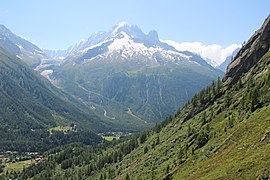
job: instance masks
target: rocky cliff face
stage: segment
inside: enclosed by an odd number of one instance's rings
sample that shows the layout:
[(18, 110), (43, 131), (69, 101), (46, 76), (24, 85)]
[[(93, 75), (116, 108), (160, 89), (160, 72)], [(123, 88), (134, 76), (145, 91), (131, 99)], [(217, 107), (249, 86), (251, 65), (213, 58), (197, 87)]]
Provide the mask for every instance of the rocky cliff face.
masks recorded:
[(243, 73), (245, 73), (258, 62), (267, 51), (269, 51), (270, 39), (270, 14), (265, 21), (260, 29), (255, 32), (255, 33), (241, 49), (233, 60), (229, 65), (227, 69), (227, 71), (224, 77), (223, 81), (229, 81), (229, 84), (232, 85), (236, 82)]

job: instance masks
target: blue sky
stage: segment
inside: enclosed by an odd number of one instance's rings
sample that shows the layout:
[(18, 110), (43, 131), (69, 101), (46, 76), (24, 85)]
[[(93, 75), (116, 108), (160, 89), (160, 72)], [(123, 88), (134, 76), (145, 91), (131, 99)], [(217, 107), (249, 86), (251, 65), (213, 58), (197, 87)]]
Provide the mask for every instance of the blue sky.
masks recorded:
[(85, 0), (7, 0), (0, 3), (0, 23), (11, 29), (14, 33), (29, 40), (42, 48), (53, 49), (64, 49), (80, 40), (82, 38), (87, 38), (92, 33), (96, 31), (107, 30), (120, 21), (126, 21), (132, 24), (138, 25), (144, 32), (154, 29), (158, 31), (160, 38), (173, 40), (179, 42), (191, 42), (196, 41), (205, 44), (219, 44), (224, 47), (234, 43), (240, 44), (248, 39), (261, 25), (270, 12), (270, 0), (264, 0), (188, 0), (184, 1), (180, 0), (113, 0), (99, 0), (97, 1)]

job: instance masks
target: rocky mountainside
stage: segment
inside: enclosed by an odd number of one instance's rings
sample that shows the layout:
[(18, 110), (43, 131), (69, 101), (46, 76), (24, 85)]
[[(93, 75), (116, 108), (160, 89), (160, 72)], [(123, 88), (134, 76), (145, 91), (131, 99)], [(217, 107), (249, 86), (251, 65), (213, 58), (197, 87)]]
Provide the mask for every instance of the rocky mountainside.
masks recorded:
[(263, 25), (239, 52), (230, 65), (223, 81), (216, 81), (195, 95), (190, 102), (175, 114), (153, 128), (125, 140), (119, 141), (106, 145), (90, 148), (71, 146), (55, 154), (51, 154), (50, 159), (40, 166), (33, 166), (23, 171), (21, 177), (45, 178), (52, 174), (53, 178), (64, 179), (68, 177), (88, 179), (210, 179), (270, 179), (270, 156), (269, 152), (270, 144), (269, 126), (270, 116), (270, 53), (269, 48), (270, 42), (268, 38), (270, 27), (269, 16)]
[(225, 81), (229, 80), (231, 84), (234, 84), (241, 76), (241, 75), (245, 73), (265, 55), (265, 53), (269, 51), (270, 33), (270, 17), (268, 17), (265, 21), (261, 28), (255, 32), (255, 33), (241, 49), (236, 56), (230, 65), (228, 66), (226, 74), (224, 78), (224, 82)]
[(27, 63), (27, 64), (33, 68), (40, 64), (43, 59), (48, 59), (48, 57), (44, 54), (42, 50), (35, 45), (24, 39), (18, 36), (13, 33), (3, 25), (0, 25), (0, 47), (4, 48), (5, 49), (11, 54), (13, 54), (17, 56), (17, 58), (21, 59)]
[(95, 33), (87, 40), (81, 42), (71, 48), (63, 63), (59, 67), (55, 69), (50, 78), (58, 86), (70, 93), (81, 99), (98, 112), (106, 117), (108, 121), (118, 127), (127, 127), (134, 123), (138, 129), (160, 121), (169, 115), (173, 113), (187, 101), (204, 86), (210, 83), (219, 76), (223, 75), (221, 71), (215, 69), (206, 63), (201, 57), (189, 52), (180, 52), (171, 46), (160, 41), (156, 31), (151, 31), (146, 35), (136, 26), (123, 22), (108, 31)]

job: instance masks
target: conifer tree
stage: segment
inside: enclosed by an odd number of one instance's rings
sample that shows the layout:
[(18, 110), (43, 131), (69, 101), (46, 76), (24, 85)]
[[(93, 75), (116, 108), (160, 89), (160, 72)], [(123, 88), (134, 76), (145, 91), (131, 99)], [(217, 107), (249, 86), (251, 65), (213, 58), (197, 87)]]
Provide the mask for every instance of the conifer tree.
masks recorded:
[(129, 174), (127, 173), (124, 179), (127, 180), (131, 180)]

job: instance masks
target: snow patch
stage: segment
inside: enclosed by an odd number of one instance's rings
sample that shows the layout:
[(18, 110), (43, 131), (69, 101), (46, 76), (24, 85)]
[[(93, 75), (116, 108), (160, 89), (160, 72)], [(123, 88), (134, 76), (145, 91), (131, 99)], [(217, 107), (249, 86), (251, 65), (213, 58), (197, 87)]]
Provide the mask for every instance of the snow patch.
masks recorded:
[(80, 53), (84, 53), (87, 52), (87, 51), (100, 46), (103, 44), (108, 42), (112, 40), (109, 40), (111, 39), (107, 40), (101, 42), (97, 44), (84, 49), (80, 51)]
[(24, 49), (23, 46), (22, 46), (18, 44), (15, 45), (21, 49)]
[[(35, 49), (36, 52), (40, 54), (43, 54), (43, 51)], [(35, 52), (34, 51), (34, 53), (35, 53)]]
[(22, 60), (22, 59), (23, 58), (18, 55), (16, 55), (16, 57)]
[(33, 70), (38, 71), (47, 67), (52, 66), (49, 64), (42, 64), (38, 66)]
[(41, 72), (41, 75), (46, 77), (47, 76), (51, 75), (53, 72), (53, 70), (45, 70)]

